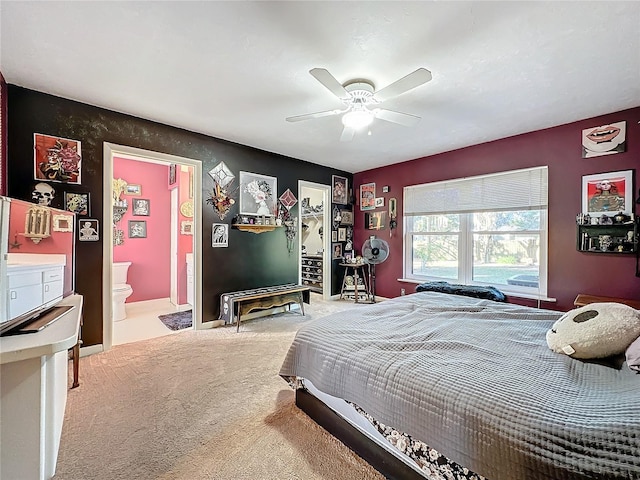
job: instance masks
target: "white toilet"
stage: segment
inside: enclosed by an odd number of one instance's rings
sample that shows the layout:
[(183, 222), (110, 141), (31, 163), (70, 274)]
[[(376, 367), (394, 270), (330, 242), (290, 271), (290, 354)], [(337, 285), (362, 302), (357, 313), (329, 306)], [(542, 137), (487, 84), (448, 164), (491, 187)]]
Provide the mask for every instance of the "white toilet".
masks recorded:
[(132, 287), (127, 282), (128, 270), (132, 262), (114, 262), (112, 265), (112, 309), (113, 321), (119, 321), (126, 318), (125, 300), (133, 293)]

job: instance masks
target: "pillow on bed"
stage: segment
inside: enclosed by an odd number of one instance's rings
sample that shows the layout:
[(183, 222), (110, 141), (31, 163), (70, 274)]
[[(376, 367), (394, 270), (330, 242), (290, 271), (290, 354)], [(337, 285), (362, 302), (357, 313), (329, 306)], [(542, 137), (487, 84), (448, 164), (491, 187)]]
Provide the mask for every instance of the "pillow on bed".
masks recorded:
[(640, 337), (638, 337), (626, 350), (625, 354), (628, 367), (632, 370), (640, 373)]
[(506, 297), (503, 292), (492, 286), (473, 286), (457, 284), (453, 284), (443, 281), (434, 281), (420, 284), (416, 287), (416, 292), (432, 291), (436, 292), (460, 295), (502, 302), (506, 302)]
[(633, 341), (640, 337), (640, 311), (619, 303), (605, 302), (607, 303), (594, 303), (569, 311), (556, 321), (546, 335), (547, 344), (551, 350), (581, 359), (598, 358), (624, 353)]

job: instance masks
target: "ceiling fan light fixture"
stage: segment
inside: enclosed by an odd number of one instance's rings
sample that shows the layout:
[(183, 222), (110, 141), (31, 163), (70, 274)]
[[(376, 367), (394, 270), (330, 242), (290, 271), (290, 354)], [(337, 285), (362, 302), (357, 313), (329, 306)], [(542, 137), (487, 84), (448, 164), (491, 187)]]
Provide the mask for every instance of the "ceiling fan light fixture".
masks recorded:
[(360, 110), (353, 110), (348, 112), (344, 114), (342, 118), (342, 122), (345, 127), (354, 129), (358, 130), (364, 128), (368, 126), (373, 122), (374, 116), (373, 112), (364, 109)]

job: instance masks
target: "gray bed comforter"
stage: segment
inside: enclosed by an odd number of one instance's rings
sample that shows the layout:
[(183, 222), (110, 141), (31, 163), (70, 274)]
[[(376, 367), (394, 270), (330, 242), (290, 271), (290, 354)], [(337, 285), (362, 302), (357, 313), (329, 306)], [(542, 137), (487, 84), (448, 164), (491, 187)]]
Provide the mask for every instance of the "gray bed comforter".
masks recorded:
[(578, 360), (552, 352), (546, 345), (545, 332), (562, 313), (440, 293), (422, 292), (322, 318), (300, 329), (282, 365), (280, 375), (286, 379), (307, 378), (323, 392), (355, 403), (382, 423), (392, 426), (427, 444), (461, 465), (492, 480), (640, 479), (640, 377), (624, 365), (619, 368)]

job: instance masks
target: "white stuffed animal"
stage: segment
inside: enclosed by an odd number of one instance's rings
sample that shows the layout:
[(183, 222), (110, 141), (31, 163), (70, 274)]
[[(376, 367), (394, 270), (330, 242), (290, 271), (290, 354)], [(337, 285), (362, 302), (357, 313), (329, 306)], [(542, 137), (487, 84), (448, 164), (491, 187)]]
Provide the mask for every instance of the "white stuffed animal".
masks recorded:
[(608, 303), (594, 303), (569, 311), (556, 321), (546, 335), (547, 344), (552, 351), (580, 359), (601, 358), (623, 353), (630, 344), (640, 336), (640, 311), (623, 304), (607, 302)]

